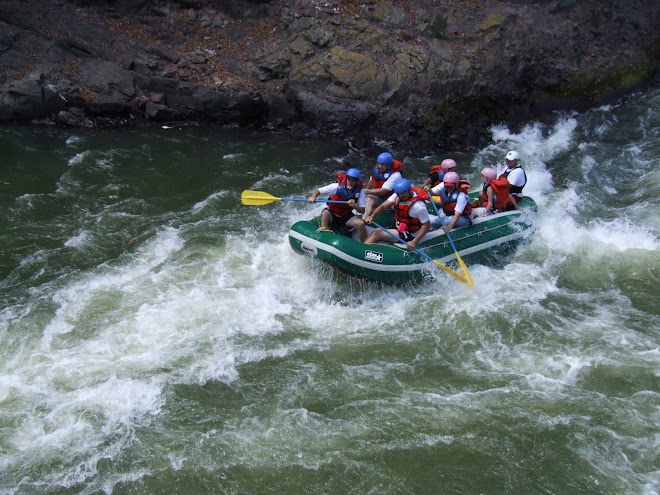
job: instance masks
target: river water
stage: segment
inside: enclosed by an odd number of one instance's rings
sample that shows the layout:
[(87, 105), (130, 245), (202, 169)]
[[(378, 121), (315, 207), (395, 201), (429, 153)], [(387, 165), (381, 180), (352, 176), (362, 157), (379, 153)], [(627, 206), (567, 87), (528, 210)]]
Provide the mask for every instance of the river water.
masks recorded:
[(538, 228), (510, 259), (496, 266), (470, 266), (477, 285), (474, 291), (439, 270), (434, 281), (415, 287), (390, 287), (351, 279), (289, 249), (287, 230), (294, 221), (317, 214), (323, 206), (281, 201), (259, 207), (240, 205), (243, 189), (262, 190), (278, 196), (306, 197), (315, 187), (331, 182), (343, 157), (367, 173), (376, 156), (347, 155), (341, 142), (293, 139), (210, 128), (93, 131), (23, 127), (0, 127), (0, 493), (125, 494), (163, 493), (412, 494), (508, 493), (513, 494), (656, 494), (660, 489), (660, 90), (655, 90), (582, 114), (562, 114), (546, 124), (531, 122), (519, 132), (494, 126), (490, 145), (478, 151), (411, 156), (392, 150), (405, 164), (406, 176), (421, 185), (430, 167), (449, 154), (459, 162), (459, 171), (477, 186), (481, 167), (501, 163), (507, 149), (518, 149), (529, 180), (526, 192), (539, 203)]

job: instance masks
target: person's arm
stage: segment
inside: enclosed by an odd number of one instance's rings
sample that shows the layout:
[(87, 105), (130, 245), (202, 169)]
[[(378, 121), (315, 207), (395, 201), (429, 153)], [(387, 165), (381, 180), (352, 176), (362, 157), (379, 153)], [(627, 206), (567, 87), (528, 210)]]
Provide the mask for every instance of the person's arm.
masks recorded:
[(430, 191), (432, 182), (430, 177), (422, 184), (421, 189), (425, 191), (425, 192), (429, 192)]
[(349, 207), (353, 209), (359, 213), (364, 213), (365, 209), (365, 207), (363, 206), (359, 206), (354, 199), (351, 199), (347, 202)]
[(381, 188), (371, 189), (365, 190), (365, 194), (372, 195), (380, 197), (385, 198), (389, 197), (393, 192), (395, 183), (403, 177), (401, 175), (398, 171), (389, 177), (385, 182)]
[(431, 189), (434, 183), (439, 182), (441, 182), (440, 177), (438, 172), (431, 172), (428, 178), (424, 183), (421, 188), (426, 192), (428, 193)]
[(516, 197), (509, 193), (509, 200), (515, 208), (516, 209), (520, 210), (520, 207), (518, 206)]
[(490, 185), (487, 189), (487, 204), (485, 210), (481, 216), (485, 216), (493, 209), (494, 201), (493, 197), (494, 195), (493, 189)]
[(384, 187), (380, 187), (382, 188), (366, 188), (362, 190), (368, 195), (371, 195), (381, 197), (387, 197), (391, 195), (393, 190), (389, 190)]
[(361, 191), (357, 201), (351, 200), (349, 200), (348, 204), (356, 211), (361, 214), (365, 213), (366, 205), (366, 198), (364, 192), (365, 191)]
[(467, 205), (469, 198), (466, 193), (462, 193), (459, 197), (457, 201), (453, 217), (449, 225), (442, 227), (442, 229), (446, 233), (453, 229), (456, 224), (462, 215), (464, 210)]
[(441, 202), (439, 203), (435, 201), (434, 201), (433, 196), (440, 196), (440, 193), (445, 190), (444, 189), (444, 185), (442, 182), (431, 189), (430, 193), (429, 193), (431, 197), (430, 200), (433, 201), (436, 205), (440, 205), (441, 207)]
[(454, 215), (449, 225), (445, 226), (442, 227), (442, 230), (446, 233), (452, 230), (460, 218), (463, 212), (455, 211)]
[(421, 226), (414, 238), (407, 242), (407, 247), (410, 249), (414, 249), (424, 236), (429, 232), (431, 227), (430, 218), (426, 203), (425, 201), (417, 201), (410, 207), (409, 212), (410, 217), (415, 218), (421, 223)]
[(369, 224), (374, 220), (372, 219), (381, 213), (386, 209), (389, 208), (393, 205), (392, 201), (387, 200), (380, 205), (374, 210), (372, 214), (362, 219), (368, 224)]
[(319, 196), (330, 197), (335, 194), (337, 189), (338, 185), (337, 183), (333, 183), (320, 188), (314, 190), (311, 196), (308, 197), (307, 202), (313, 203)]
[(362, 189), (366, 196), (373, 193), (371, 191), (377, 190), (379, 188), (374, 188), (373, 177), (374, 176), (370, 176), (365, 188)]
[(407, 247), (412, 250), (416, 248), (417, 245), (421, 240), (429, 231), (431, 227), (430, 220), (423, 223), (416, 237), (407, 243)]

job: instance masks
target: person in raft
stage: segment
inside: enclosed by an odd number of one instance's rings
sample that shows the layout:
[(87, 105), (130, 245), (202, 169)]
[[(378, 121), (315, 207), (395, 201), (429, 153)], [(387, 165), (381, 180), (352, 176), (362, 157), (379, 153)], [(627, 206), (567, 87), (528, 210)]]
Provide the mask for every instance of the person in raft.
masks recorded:
[[(414, 249), (431, 228), (430, 218), (427, 210), (426, 201), (430, 199), (427, 193), (422, 190), (412, 186), (407, 179), (399, 179), (394, 186), (394, 193), (370, 215), (364, 218), (366, 223), (370, 224), (376, 216), (386, 209), (392, 207), (394, 208), (396, 225), (396, 229), (387, 229), (394, 235), (406, 242), (409, 249)], [(365, 244), (373, 244), (380, 241), (394, 243), (397, 239), (380, 229), (374, 229), (366, 240)]]
[(452, 171), (456, 171), (457, 164), (453, 159), (447, 158), (442, 161), (440, 165), (434, 165), (431, 169), (428, 179), (423, 183), (421, 188), (428, 193), (434, 187), (438, 186), (443, 180), (445, 173)]
[(363, 216), (368, 216), (372, 214), (376, 207), (383, 203), (387, 198), (391, 196), (395, 183), (402, 178), (401, 170), (403, 163), (394, 159), (390, 153), (385, 152), (378, 155), (376, 164), (373, 168), (371, 176), (364, 191), (367, 198), (365, 212)]
[(363, 183), (360, 170), (351, 167), (346, 173), (339, 173), (337, 182), (315, 189), (306, 201), (313, 203), (319, 195), (333, 201), (341, 201), (346, 203), (328, 203), (321, 213), (320, 231), (328, 231), (332, 228), (345, 228), (350, 232), (354, 229), (358, 229), (359, 241), (364, 242), (367, 237), (366, 223), (353, 212), (364, 213), (366, 203), (366, 199), (363, 188)]
[(496, 178), (496, 172), (493, 168), (487, 167), (481, 171), (483, 185), (476, 204), (481, 207), (476, 209), (476, 215), (482, 217), (492, 213), (501, 212), (513, 208), (519, 209), (516, 199), (512, 196), (509, 189), (510, 185), (507, 179), (503, 177), (499, 179)]
[[(506, 178), (510, 184), (510, 188), (509, 191), (516, 201), (517, 203), (523, 196), (522, 192), (527, 180), (526, 173), (519, 163), (520, 156), (517, 151), (512, 150), (508, 152), (505, 158), (506, 163), (504, 167), (498, 174), (498, 179), (502, 178)], [(513, 204), (507, 209), (514, 209)]]
[(440, 228), (446, 233), (456, 227), (464, 227), (472, 225), (470, 217), (472, 210), (472, 206), (469, 200), (468, 191), (471, 186), (466, 181), (462, 181), (456, 172), (449, 172), (445, 174), (442, 184), (432, 188), (432, 194), (439, 196), (441, 204), (441, 215), (437, 219), (433, 221), (431, 227), (434, 229)]

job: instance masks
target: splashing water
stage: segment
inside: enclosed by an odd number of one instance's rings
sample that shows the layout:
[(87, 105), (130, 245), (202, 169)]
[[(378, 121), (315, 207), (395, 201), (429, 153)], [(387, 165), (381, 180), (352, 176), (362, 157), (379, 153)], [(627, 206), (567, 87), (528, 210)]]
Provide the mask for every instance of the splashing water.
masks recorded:
[[(0, 493), (143, 493), (171, 491), (186, 493), (351, 493), (504, 492), (657, 493), (660, 468), (657, 457), (659, 344), (658, 283), (658, 145), (660, 93), (638, 95), (627, 104), (559, 117), (553, 126), (531, 123), (516, 134), (501, 125), (492, 129), (493, 142), (481, 151), (461, 154), (460, 173), (474, 180), (484, 166), (500, 164), (509, 148), (518, 150), (529, 181), (524, 191), (540, 204), (536, 233), (503, 266), (470, 266), (477, 285), (473, 291), (440, 273), (433, 282), (415, 287), (394, 288), (351, 279), (289, 249), (286, 234), (293, 221), (318, 214), (324, 206), (279, 202), (259, 208), (239, 205), (242, 189), (261, 189), (278, 196), (306, 197), (314, 188), (332, 181), (338, 169), (337, 143), (299, 142), (213, 129), (178, 129), (92, 133), (1, 127), (3, 152), (13, 163), (4, 167), (1, 273), (0, 350)], [(435, 155), (405, 158), (406, 176), (421, 184)], [(351, 158), (365, 174), (374, 157)]]

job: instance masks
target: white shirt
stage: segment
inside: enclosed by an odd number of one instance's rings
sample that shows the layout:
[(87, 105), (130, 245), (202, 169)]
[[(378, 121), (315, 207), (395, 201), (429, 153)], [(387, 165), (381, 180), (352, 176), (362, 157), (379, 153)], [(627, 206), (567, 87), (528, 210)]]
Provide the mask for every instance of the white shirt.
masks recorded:
[[(423, 224), (429, 221), (430, 219), (427, 207), (425, 201), (415, 201), (411, 206), (408, 212), (411, 217), (416, 218)], [(393, 193), (388, 199), (388, 201), (394, 202), (397, 197), (397, 193)], [(418, 196), (415, 192), (413, 196)]]
[[(336, 182), (319, 188), (320, 195), (317, 197), (322, 198), (329, 198), (335, 194), (339, 186), (340, 185)], [(361, 190), (358, 198), (356, 202), (357, 206), (364, 207), (366, 206), (366, 197), (363, 190)]]
[(525, 176), (524, 172), (522, 168), (518, 168), (510, 169), (505, 165), (498, 174), (498, 178), (504, 173), (508, 170), (512, 170), (507, 177), (508, 180), (511, 185), (521, 187), (525, 185)]
[(403, 178), (400, 172), (394, 172), (385, 182), (382, 187), (390, 191), (393, 191), (395, 183), (399, 180)]
[[(455, 210), (459, 212), (459, 213), (463, 213), (468, 203), (469, 197), (465, 192), (459, 191), (459, 196), (458, 194)], [(440, 193), (445, 191), (444, 182), (432, 188), (431, 191), (434, 195), (439, 195)]]

